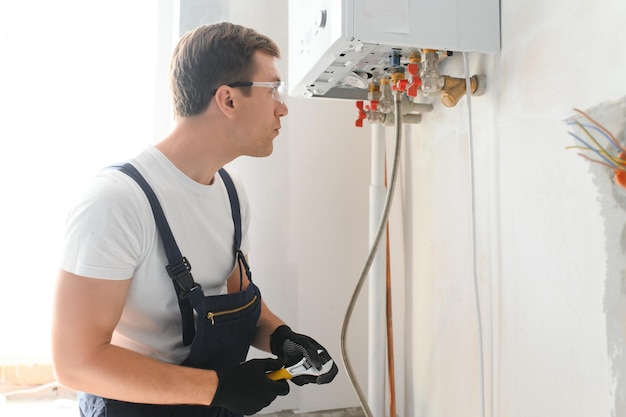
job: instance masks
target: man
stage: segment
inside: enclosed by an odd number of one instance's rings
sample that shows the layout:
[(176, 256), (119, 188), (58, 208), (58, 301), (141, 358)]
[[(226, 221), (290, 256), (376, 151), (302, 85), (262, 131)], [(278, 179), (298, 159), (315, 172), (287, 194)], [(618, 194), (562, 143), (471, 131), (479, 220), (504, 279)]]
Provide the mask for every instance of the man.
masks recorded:
[[(54, 367), (60, 383), (78, 391), (82, 416), (232, 416), (255, 413), (289, 391), (286, 380), (267, 377), (269, 373), (303, 362), (314, 374), (292, 378), (296, 384), (331, 382), (338, 370), (325, 349), (310, 337), (295, 333), (263, 303), (258, 287), (252, 282), (247, 262), (248, 240), (248, 206), (245, 192), (236, 174), (219, 169), (241, 155), (260, 157), (271, 155), (282, 117), (289, 111), (284, 103), (284, 89), (276, 63), (280, 52), (273, 41), (251, 29), (228, 23), (202, 26), (182, 37), (173, 54), (171, 66), (171, 85), (177, 124), (169, 135), (122, 166), (108, 168), (99, 173), (68, 217), (65, 245), (56, 289), (52, 339)], [(244, 362), (250, 345), (275, 354), (278, 359), (258, 359)]]

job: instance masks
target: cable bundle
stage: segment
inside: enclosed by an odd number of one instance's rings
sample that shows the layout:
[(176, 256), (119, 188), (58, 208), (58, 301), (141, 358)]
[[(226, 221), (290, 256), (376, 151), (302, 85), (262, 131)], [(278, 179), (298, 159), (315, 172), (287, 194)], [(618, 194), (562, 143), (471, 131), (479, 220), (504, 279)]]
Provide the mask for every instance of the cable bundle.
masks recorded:
[[(581, 110), (574, 108), (574, 110), (583, 116), (589, 123), (582, 123), (577, 120), (569, 121), (568, 125), (577, 125), (593, 144), (591, 144), (572, 132), (567, 132), (583, 145), (581, 146), (569, 146), (565, 149), (577, 149), (585, 151), (591, 151), (601, 158), (599, 160), (588, 156), (581, 152), (579, 155), (589, 161), (600, 164), (614, 170), (619, 179), (620, 172), (626, 174), (626, 149), (622, 147), (615, 137), (610, 131)], [(617, 157), (602, 146), (590, 131), (591, 130), (598, 132), (615, 148), (613, 152), (617, 153)]]

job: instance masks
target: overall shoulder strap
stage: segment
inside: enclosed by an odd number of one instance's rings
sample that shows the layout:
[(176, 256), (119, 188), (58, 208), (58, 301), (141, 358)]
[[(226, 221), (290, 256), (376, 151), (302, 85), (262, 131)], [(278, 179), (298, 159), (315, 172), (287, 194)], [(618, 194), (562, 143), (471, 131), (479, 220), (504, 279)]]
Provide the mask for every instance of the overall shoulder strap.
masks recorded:
[(242, 233), (240, 209), (240, 205), (237, 192), (231, 177), (224, 168), (222, 168), (218, 171), (224, 183), (228, 193), (231, 209), (231, 213), (233, 220), (235, 228), (235, 238), (234, 247), (235, 251), (239, 250), (241, 245)]
[[(220, 168), (219, 173), (224, 183), (228, 193), (231, 208), (231, 212), (235, 230), (234, 251), (236, 255), (236, 261), (241, 263), (245, 270), (247, 277), (251, 282), (252, 278), (250, 269), (246, 259), (241, 249), (242, 233), (241, 211), (237, 192), (231, 177), (224, 168)], [(242, 277), (240, 274), (240, 289), (242, 286)]]
[(170, 228), (161, 206), (154, 192), (148, 183), (134, 166), (128, 163), (115, 167), (129, 176), (139, 184), (148, 199), (153, 213), (157, 228), (161, 237), (168, 262), (166, 269), (173, 283), (178, 296), (178, 302), (182, 318), (183, 330), (183, 344), (186, 346), (191, 344), (195, 335), (195, 329), (193, 311), (191, 304), (187, 296), (189, 292), (200, 287), (193, 279), (191, 272), (191, 266), (185, 257), (183, 257), (178, 247)]

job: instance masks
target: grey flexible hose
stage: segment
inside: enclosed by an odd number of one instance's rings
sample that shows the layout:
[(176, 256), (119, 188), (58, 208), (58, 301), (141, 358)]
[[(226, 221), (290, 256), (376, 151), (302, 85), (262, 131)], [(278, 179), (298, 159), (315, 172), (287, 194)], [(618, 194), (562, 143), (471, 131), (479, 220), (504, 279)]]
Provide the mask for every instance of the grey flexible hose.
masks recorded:
[(386, 227), (395, 188), (398, 170), (398, 164), (401, 146), (401, 130), (402, 116), (401, 111), (402, 93), (394, 92), (394, 101), (395, 148), (393, 160), (391, 177), (380, 222), (366, 262), (347, 309), (344, 319), (341, 332), (341, 352), (343, 361), (350, 380), (359, 400), (366, 417), (374, 417), (368, 404), (367, 399), (359, 385), (350, 362), (346, 347), (346, 338), (348, 326), (350, 320), (359, 294), (366, 279), (370, 268), (376, 255), (377, 249)]

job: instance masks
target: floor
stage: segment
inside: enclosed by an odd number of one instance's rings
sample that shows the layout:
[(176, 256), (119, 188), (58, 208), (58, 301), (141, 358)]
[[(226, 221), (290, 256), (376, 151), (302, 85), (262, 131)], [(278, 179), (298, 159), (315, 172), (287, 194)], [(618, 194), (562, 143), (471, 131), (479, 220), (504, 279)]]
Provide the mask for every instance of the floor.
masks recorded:
[(0, 417), (39, 417), (43, 416), (50, 417), (78, 417), (79, 414), (76, 402), (72, 400), (64, 399), (59, 399), (51, 401), (49, 400), (25, 401), (14, 401), (10, 400), (5, 403), (0, 402)]
[[(32, 400), (9, 400), (5, 402), (0, 396), (0, 417), (39, 417), (43, 416), (50, 417), (78, 417), (79, 414), (76, 401), (72, 399), (56, 399), (52, 400), (48, 399)], [(349, 408), (345, 409), (320, 411), (305, 413), (297, 413), (289, 410), (276, 413), (263, 415), (263, 417), (363, 417), (364, 414), (360, 408)]]
[(76, 397), (74, 392), (60, 386), (55, 382), (46, 384), (24, 387), (16, 387), (0, 386), (0, 417), (38, 417), (42, 416), (51, 417), (78, 417), (79, 415)]

